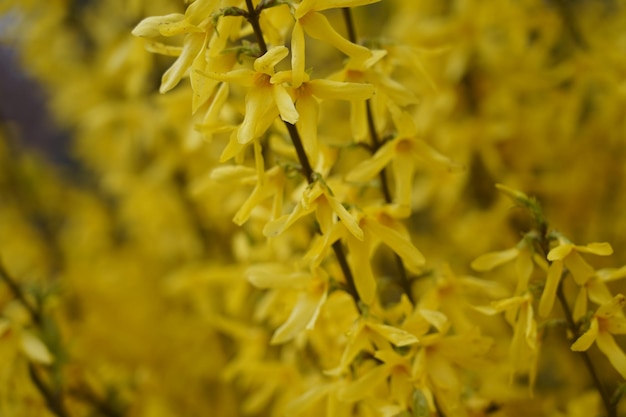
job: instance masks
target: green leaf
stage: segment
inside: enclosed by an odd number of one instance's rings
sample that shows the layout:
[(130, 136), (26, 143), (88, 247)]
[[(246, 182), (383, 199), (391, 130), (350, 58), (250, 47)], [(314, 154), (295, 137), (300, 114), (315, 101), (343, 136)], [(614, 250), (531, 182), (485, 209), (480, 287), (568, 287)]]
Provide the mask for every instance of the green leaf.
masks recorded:
[(424, 394), (421, 390), (415, 390), (413, 393), (413, 417), (430, 417), (430, 412), (428, 402)]

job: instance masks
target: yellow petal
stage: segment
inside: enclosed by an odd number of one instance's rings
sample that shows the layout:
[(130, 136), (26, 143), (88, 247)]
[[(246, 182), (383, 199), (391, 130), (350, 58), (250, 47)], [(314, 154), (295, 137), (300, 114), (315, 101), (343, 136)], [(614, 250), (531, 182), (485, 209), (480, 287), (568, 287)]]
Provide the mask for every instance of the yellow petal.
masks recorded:
[(132, 30), (132, 35), (140, 37), (156, 37), (161, 35), (161, 28), (183, 21), (185, 15), (176, 13), (160, 16), (153, 16), (145, 18)]
[(529, 281), (534, 267), (532, 262), (531, 253), (527, 250), (522, 250), (517, 257), (515, 265), (516, 272), (518, 279), (516, 290), (518, 294), (524, 291), (528, 286)]
[(271, 48), (263, 55), (255, 60), (254, 64), (254, 68), (256, 72), (272, 75), (274, 72), (274, 67), (289, 54), (289, 50), (285, 46), (281, 45), (279, 46), (275, 46)]
[(405, 214), (407, 218), (411, 213), (413, 187), (414, 183), (413, 181), (415, 166), (413, 159), (409, 156), (404, 154), (397, 154), (391, 163), (392, 171), (394, 175), (395, 183), (395, 192), (394, 199), (400, 214)]
[(590, 253), (601, 256), (607, 256), (613, 254), (613, 250), (610, 244), (605, 242), (599, 243), (591, 243), (585, 246), (576, 246), (576, 250), (579, 252)]
[(252, 266), (247, 269), (245, 274), (249, 282), (259, 288), (267, 289), (268, 288), (289, 288), (302, 289), (307, 287), (313, 279), (310, 273), (304, 272), (298, 272), (294, 273), (290, 271), (282, 264), (276, 264), (269, 263), (265, 264), (260, 264)]
[(596, 316), (604, 318), (609, 318), (619, 314), (626, 304), (626, 298), (623, 294), (618, 294), (607, 303), (602, 305), (598, 308), (596, 312)]
[(334, 81), (325, 79), (318, 79), (307, 82), (307, 84), (313, 95), (321, 99), (340, 100), (346, 100), (363, 101), (373, 97), (375, 90), (374, 86), (370, 84), (366, 84)]
[(317, 294), (301, 293), (296, 302), (287, 321), (276, 330), (270, 342), (273, 345), (284, 343), (294, 338), (307, 328), (312, 326), (311, 321), (315, 319), (325, 297), (324, 293)]
[(226, 83), (234, 83), (248, 87), (253, 86), (254, 82), (253, 83), (255, 72), (249, 69), (244, 68), (240, 68), (227, 72), (201, 71), (197, 71), (201, 74), (209, 78)]
[(357, 222), (354, 216), (348, 212), (344, 206), (334, 197), (325, 192), (326, 198), (333, 210), (341, 220), (344, 225), (353, 236), (360, 240), (364, 240), (364, 235), (363, 231)]
[(455, 162), (432, 147), (423, 140), (419, 139), (411, 140), (410, 153), (415, 157), (420, 158), (437, 166), (445, 168), (451, 172), (459, 172), (463, 170), (463, 166)]
[(616, 343), (611, 334), (607, 332), (599, 332), (596, 342), (599, 350), (605, 354), (613, 366), (620, 374), (626, 380), (626, 356), (620, 347)]
[(359, 379), (350, 383), (338, 392), (339, 399), (345, 402), (353, 403), (367, 397), (385, 381), (389, 375), (389, 366), (384, 365), (380, 365), (368, 371)]
[(579, 337), (571, 347), (572, 351), (586, 351), (597, 338), (599, 330), (598, 320), (596, 318), (592, 318), (589, 329)]
[(370, 258), (369, 247), (370, 249), (369, 240), (360, 241), (351, 235), (349, 235), (347, 241), (350, 253), (349, 258), (354, 279), (355, 286), (358, 293), (363, 302), (368, 305), (374, 302), (376, 295), (376, 281), (374, 277), (371, 265), (369, 261)]
[(202, 33), (191, 33), (186, 36), (181, 55), (177, 59), (174, 63), (163, 75), (159, 93), (164, 93), (175, 87), (190, 67), (192, 62), (201, 50), (206, 38), (206, 34)]
[(294, 88), (298, 88), (306, 78), (305, 67), (305, 41), (303, 29), (299, 21), (296, 21), (292, 32), (291, 45), (291, 51), (292, 55), (291, 59), (292, 75), (292, 85)]
[(307, 34), (313, 38), (321, 40), (330, 44), (352, 58), (363, 61), (367, 59), (372, 55), (369, 49), (351, 42), (342, 37), (331, 25), (326, 17), (320, 13), (314, 12), (308, 13), (299, 20)]
[(286, 90), (284, 86), (280, 85), (274, 85), (272, 89), (274, 100), (278, 109), (281, 119), (293, 125), (298, 121), (299, 117), (298, 113), (291, 97)]
[(367, 326), (382, 336), (387, 340), (393, 344), (399, 347), (411, 345), (419, 342), (418, 338), (412, 334), (402, 329), (395, 327), (382, 324), (368, 323)]
[(562, 260), (574, 249), (574, 245), (570, 244), (564, 244), (554, 248), (548, 253), (547, 258), (549, 261)]
[(319, 11), (330, 9), (352, 7), (357, 7), (361, 6), (375, 3), (381, 0), (316, 0), (315, 3), (314, 10)]
[(395, 155), (394, 140), (382, 146), (375, 154), (358, 165), (353, 169), (350, 172), (346, 177), (346, 181), (368, 181), (375, 177), (381, 171), (382, 171)]
[(490, 271), (496, 267), (501, 265), (514, 259), (519, 255), (520, 250), (516, 248), (512, 248), (503, 251), (495, 252), (488, 253), (480, 256), (474, 260), (471, 264), (471, 268), (477, 271)]
[(589, 299), (598, 305), (602, 305), (610, 302), (613, 297), (606, 284), (598, 279), (592, 279), (585, 284), (588, 290)]
[(555, 260), (549, 268), (545, 285), (539, 304), (539, 315), (545, 318), (551, 313), (554, 302), (555, 301), (556, 293), (561, 277), (563, 269), (563, 262), (559, 260)]
[(425, 309), (419, 309), (419, 313), (426, 321), (437, 329), (441, 334), (449, 325), (449, 321), (445, 314), (438, 311)]
[(573, 317), (576, 322), (583, 317), (587, 312), (587, 296), (588, 290), (586, 286), (582, 286), (579, 291), (574, 305), (573, 313)]
[(626, 334), (626, 318), (621, 316), (616, 316), (611, 318), (605, 322), (605, 330), (612, 334)]
[(273, 122), (273, 118), (267, 119), (270, 114), (268, 111), (273, 110), (276, 114), (278, 112), (269, 87), (263, 88), (251, 88), (246, 96), (244, 120), (242, 122), (238, 131), (237, 139), (240, 144), (246, 144), (262, 135), (260, 126), (268, 126)]
[(23, 352), (31, 362), (49, 365), (53, 362), (53, 356), (43, 342), (29, 331), (23, 331), (21, 334), (21, 348)]
[(364, 227), (366, 227), (373, 237), (375, 236), (392, 249), (396, 253), (400, 256), (405, 263), (407, 268), (415, 270), (425, 264), (425, 259), (421, 252), (412, 244), (408, 238), (391, 228), (383, 225), (374, 219), (368, 218)]
[(578, 252), (572, 251), (564, 260), (564, 264), (570, 271), (575, 281), (578, 285), (582, 285), (586, 283), (595, 273), (594, 269), (586, 262)]
[(196, 0), (188, 7), (185, 13), (185, 18), (191, 23), (195, 25), (199, 25), (204, 22), (208, 19), (210, 19), (213, 13), (218, 5), (218, 0)]
[(318, 138), (318, 125), (319, 105), (314, 97), (310, 96), (300, 96), (296, 103), (296, 109), (299, 114), (299, 121), (297, 127), (301, 137), (306, 153), (309, 157), (312, 165), (315, 165), (319, 157)]

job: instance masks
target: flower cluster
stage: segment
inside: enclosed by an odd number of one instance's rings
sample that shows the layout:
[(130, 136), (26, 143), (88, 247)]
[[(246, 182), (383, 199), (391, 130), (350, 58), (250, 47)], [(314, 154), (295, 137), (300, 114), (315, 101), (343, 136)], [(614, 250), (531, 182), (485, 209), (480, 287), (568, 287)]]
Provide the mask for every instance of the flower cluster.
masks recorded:
[(626, 360), (618, 335), (625, 334), (623, 268), (611, 269), (603, 259), (615, 251), (616, 262), (626, 263), (624, 168), (625, 8), (618, 2), (482, 2), (474, 0), (242, 0), (55, 2), (29, 1), (0, 8), (26, 22), (10, 33), (29, 73), (45, 87), (56, 122), (71, 134), (77, 165), (59, 170), (15, 148), (13, 129), (1, 126), (0, 150), (0, 363), (0, 404), (0, 414), (74, 416), (252, 415), (259, 416), (541, 416), (620, 415)]

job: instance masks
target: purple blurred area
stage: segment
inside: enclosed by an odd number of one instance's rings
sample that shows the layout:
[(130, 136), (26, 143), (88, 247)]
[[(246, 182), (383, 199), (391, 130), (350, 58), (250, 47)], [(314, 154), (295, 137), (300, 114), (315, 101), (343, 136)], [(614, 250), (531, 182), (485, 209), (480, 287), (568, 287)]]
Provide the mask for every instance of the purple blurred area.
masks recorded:
[(9, 136), (15, 144), (28, 149), (32, 149), (44, 155), (50, 160), (56, 163), (65, 164), (69, 163), (67, 150), (68, 142), (68, 135), (60, 130), (55, 124), (46, 106), (46, 97), (44, 91), (33, 79), (29, 78), (20, 66), (19, 58), (16, 50), (2, 41), (0, 45), (0, 123), (17, 133)]

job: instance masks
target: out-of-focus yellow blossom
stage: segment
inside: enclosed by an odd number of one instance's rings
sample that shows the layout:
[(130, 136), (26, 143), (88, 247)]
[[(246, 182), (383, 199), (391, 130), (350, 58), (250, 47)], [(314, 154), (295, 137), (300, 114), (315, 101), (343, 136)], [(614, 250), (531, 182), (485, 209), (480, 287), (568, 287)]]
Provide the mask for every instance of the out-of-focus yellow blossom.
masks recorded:
[(283, 265), (278, 265), (256, 265), (247, 270), (248, 278), (252, 284), (260, 288), (273, 289), (279, 289), (284, 288), (298, 290), (299, 294), (292, 308), (288, 320), (276, 330), (270, 342), (272, 344), (281, 344), (293, 339), (306, 329), (312, 329), (328, 294), (328, 276), (320, 267), (310, 272), (285, 273)]
[(509, 262), (515, 260), (515, 268), (517, 279), (517, 284), (515, 294), (520, 294), (528, 288), (528, 284), (534, 268), (534, 261), (538, 261), (542, 266), (546, 263), (542, 261), (533, 253), (532, 248), (529, 248), (529, 239), (524, 239), (519, 242), (517, 246), (503, 251), (487, 253), (479, 257), (472, 261), (471, 266), (474, 270), (481, 271), (489, 271), (501, 265)]
[(370, 158), (360, 164), (351, 171), (346, 178), (349, 181), (367, 181), (373, 178), (390, 163), (395, 180), (395, 193), (394, 210), (397, 217), (408, 217), (411, 212), (411, 203), (413, 184), (413, 177), (415, 173), (416, 166), (425, 162), (439, 168), (443, 167), (450, 170), (459, 169), (458, 165), (454, 163), (430, 146), (422, 139), (407, 137), (398, 137), (386, 143)]
[(520, 370), (529, 372), (529, 384), (531, 388), (534, 386), (537, 374), (537, 363), (539, 355), (539, 341), (537, 331), (537, 323), (535, 317), (533, 306), (533, 296), (529, 293), (506, 299), (492, 302), (490, 306), (476, 307), (481, 312), (491, 315), (503, 312), (508, 323), (513, 327), (514, 331), (510, 347), (510, 356), (511, 382), (515, 372)]

